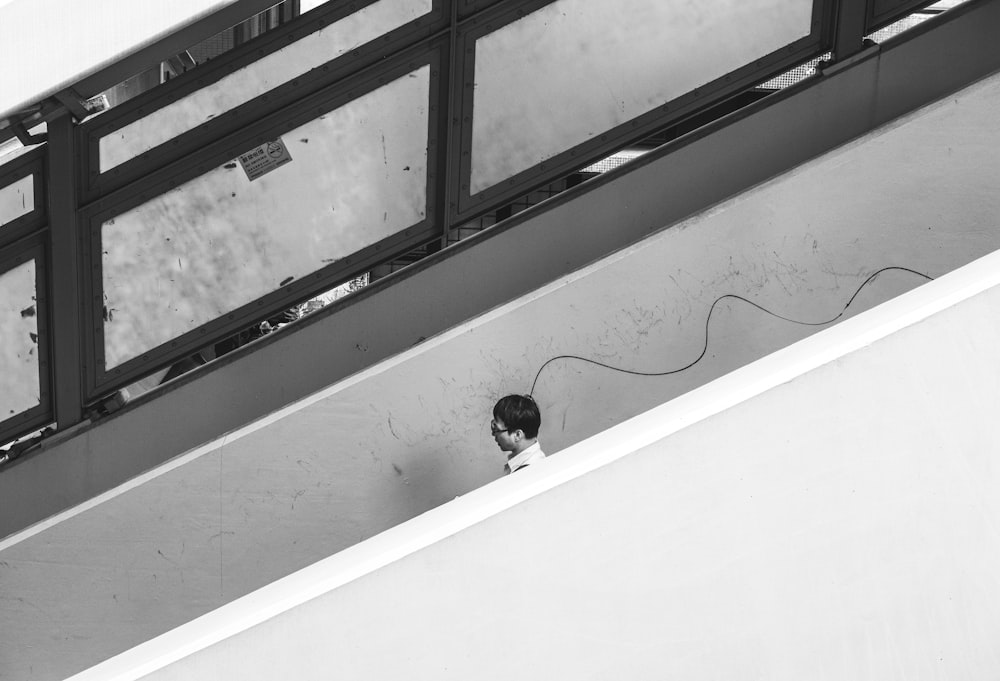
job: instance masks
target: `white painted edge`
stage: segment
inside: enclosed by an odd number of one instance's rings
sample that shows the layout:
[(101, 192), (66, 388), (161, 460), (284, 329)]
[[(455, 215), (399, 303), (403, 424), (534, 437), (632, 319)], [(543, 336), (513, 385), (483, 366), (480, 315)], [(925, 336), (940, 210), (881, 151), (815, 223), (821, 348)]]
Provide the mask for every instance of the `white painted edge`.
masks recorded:
[[(872, 344), (1000, 284), (1000, 252), (995, 252), (826, 330), (813, 335), (701, 387), (572, 446), (515, 477), (503, 478), (307, 567), (71, 677), (70, 681), (133, 681), (360, 578), (532, 498), (637, 451), (676, 432)], [(502, 315), (509, 305), (488, 313), (489, 318)], [(442, 337), (441, 342), (464, 330), (455, 330)], [(392, 361), (404, 361), (409, 352)]]

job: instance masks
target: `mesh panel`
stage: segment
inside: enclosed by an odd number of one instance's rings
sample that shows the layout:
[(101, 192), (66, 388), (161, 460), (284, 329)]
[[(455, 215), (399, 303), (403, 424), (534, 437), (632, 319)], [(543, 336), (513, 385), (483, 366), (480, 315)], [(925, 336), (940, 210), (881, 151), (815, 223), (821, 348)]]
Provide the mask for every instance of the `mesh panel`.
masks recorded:
[[(801, 81), (815, 74), (818, 62), (831, 58), (831, 53), (826, 53), (759, 85), (760, 89), (776, 90), (785, 88)], [(938, 11), (927, 11), (912, 14), (865, 37), (877, 43), (881, 43), (910, 29), (928, 19), (937, 15)], [(961, 3), (951, 2), (942, 4), (954, 5)]]

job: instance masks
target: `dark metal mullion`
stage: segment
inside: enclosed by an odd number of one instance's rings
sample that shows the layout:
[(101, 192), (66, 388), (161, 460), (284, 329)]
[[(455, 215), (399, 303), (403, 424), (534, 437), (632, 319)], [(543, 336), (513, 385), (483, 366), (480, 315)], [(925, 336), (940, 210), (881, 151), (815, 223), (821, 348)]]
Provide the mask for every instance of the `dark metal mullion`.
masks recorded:
[(461, 19), (465, 19), (478, 13), (484, 11), (503, 1), (501, 0), (456, 0), (461, 6), (458, 14)]
[(464, 0), (450, 0), (450, 16), (446, 65), (442, 63), (442, 80), (439, 100), (444, 103), (440, 116), (438, 128), (439, 133), (437, 195), (440, 202), (439, 216), (441, 229), (440, 240), (440, 248), (446, 248), (453, 215), (457, 213), (456, 178), (460, 177), (457, 153), (461, 146), (453, 120), (457, 120), (456, 102), (460, 101), (461, 94), (460, 81), (461, 68), (460, 63), (464, 56), (458, 45), (458, 33), (459, 3)]
[(843, 61), (858, 53), (865, 47), (864, 43), (865, 29), (869, 12), (869, 0), (838, 0), (834, 28), (832, 63)]
[(48, 123), (48, 157), (46, 165), (46, 181), (50, 239), (49, 296), (52, 382), (55, 419), (60, 430), (83, 421), (83, 377), (80, 341), (83, 336), (80, 277), (80, 258), (77, 204), (76, 143), (77, 138), (71, 116), (66, 113)]
[(476, 19), (462, 20), (462, 26), (456, 26), (455, 52), (453, 58), (454, 71), (449, 86), (451, 91), (449, 127), (449, 138), (452, 142), (449, 159), (449, 165), (453, 171), (450, 181), (449, 214), (449, 220), (459, 224), (466, 219), (465, 197), (469, 187), (467, 178), (471, 176), (471, 155), (472, 99), (465, 94), (471, 87), (475, 66), (475, 38), (471, 37), (465, 25), (473, 25)]

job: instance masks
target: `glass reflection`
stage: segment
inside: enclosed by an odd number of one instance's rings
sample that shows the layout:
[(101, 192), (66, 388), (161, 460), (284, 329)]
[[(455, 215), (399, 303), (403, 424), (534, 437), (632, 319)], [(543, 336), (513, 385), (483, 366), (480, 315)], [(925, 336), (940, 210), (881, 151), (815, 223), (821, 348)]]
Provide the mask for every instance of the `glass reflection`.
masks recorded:
[(32, 212), (34, 208), (34, 194), (33, 175), (28, 175), (0, 189), (0, 225), (11, 222), (17, 218)]
[(326, 4), (330, 0), (300, 0), (300, 14), (304, 14), (313, 9), (322, 5)]
[(32, 260), (0, 274), (0, 421), (40, 405), (37, 313), (35, 283), (36, 263)]
[(105, 364), (109, 369), (221, 315), (423, 220), (426, 211), (427, 143), (430, 66), (424, 66), (281, 136), (291, 160), (251, 181), (238, 158), (103, 224), (102, 231), (103, 269), (105, 302)]
[(474, 194), (605, 132), (811, 33), (812, 0), (763, 0), (751, 3), (744, 0), (625, 0), (613, 3), (588, 0), (559, 0), (476, 40), (475, 83), (470, 194)]
[(195, 92), (99, 139), (100, 169), (104, 172), (244, 103), (431, 11), (432, 0), (381, 0), (252, 63)]

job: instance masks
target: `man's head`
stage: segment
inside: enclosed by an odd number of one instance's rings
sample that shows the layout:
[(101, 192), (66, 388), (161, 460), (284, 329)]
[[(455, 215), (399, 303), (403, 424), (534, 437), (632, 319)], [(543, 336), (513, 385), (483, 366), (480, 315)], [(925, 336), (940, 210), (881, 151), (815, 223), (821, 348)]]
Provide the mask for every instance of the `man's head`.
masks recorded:
[(530, 396), (522, 395), (509, 395), (500, 399), (494, 407), (491, 431), (495, 440), (502, 451), (518, 454), (536, 441), (541, 421), (538, 406)]

